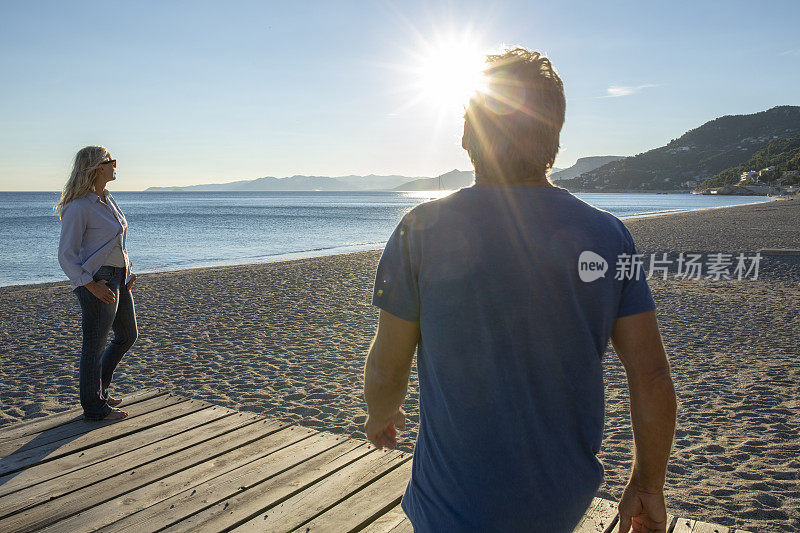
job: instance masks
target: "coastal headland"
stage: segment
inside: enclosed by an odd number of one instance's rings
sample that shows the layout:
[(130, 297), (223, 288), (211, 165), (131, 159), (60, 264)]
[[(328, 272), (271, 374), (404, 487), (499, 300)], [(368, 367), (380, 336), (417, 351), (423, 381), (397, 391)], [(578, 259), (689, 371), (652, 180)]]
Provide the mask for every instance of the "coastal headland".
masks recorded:
[[(140, 337), (117, 371), (113, 393), (122, 395), (144, 388), (163, 388), (179, 394), (361, 439), (364, 414), (362, 375), (365, 354), (374, 333), (378, 311), (369, 304), (379, 250), (358, 253), (263, 264), (206, 268), (141, 275), (134, 290)], [(688, 279), (654, 276), (650, 281), (678, 395), (678, 426), (665, 489), (670, 512), (724, 525), (759, 531), (797, 531), (800, 527), (800, 436), (800, 347), (797, 336), (800, 326), (800, 275), (794, 254), (763, 254), (759, 278), (738, 280)], [(80, 345), (80, 307), (66, 282), (0, 288), (0, 426), (60, 411), (77, 405), (77, 374)], [(800, 248), (800, 200), (784, 201), (626, 220), (640, 252), (755, 253), (759, 250)], [(627, 385), (622, 366), (610, 346), (605, 354), (606, 428), (600, 456), (607, 476), (598, 496), (618, 500), (630, 469), (632, 446)], [(400, 441), (401, 449), (412, 450), (418, 422), (418, 388), (414, 371), (406, 405), (410, 422)]]

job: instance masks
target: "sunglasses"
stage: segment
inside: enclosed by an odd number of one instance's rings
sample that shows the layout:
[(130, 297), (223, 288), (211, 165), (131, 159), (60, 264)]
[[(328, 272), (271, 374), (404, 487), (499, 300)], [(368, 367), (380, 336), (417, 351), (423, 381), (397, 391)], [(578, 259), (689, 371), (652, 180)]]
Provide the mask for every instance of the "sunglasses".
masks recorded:
[(113, 167), (116, 168), (116, 159), (109, 159), (111, 160), (102, 161), (101, 164), (112, 164)]

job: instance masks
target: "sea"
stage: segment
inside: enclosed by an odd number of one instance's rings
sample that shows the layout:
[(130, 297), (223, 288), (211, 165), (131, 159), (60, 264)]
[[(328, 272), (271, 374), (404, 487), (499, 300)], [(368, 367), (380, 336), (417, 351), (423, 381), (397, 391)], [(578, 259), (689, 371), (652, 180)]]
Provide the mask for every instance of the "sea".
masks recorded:
[[(210, 266), (261, 263), (382, 248), (402, 216), (416, 205), (445, 195), (452, 191), (392, 192), (111, 192), (128, 219), (128, 251), (136, 273), (158, 272)], [(52, 209), (60, 194), (54, 192), (0, 192), (0, 286), (29, 284), (67, 280), (57, 261), (60, 222)], [(578, 197), (590, 204), (624, 218), (769, 201), (766, 197), (713, 196), (685, 194), (616, 193), (577, 193)]]

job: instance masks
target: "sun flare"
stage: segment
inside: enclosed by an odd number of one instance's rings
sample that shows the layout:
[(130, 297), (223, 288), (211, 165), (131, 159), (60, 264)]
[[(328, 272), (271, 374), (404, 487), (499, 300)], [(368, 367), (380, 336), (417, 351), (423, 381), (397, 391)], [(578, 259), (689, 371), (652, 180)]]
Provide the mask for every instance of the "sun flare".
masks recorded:
[(417, 55), (418, 63), (414, 70), (416, 87), (421, 100), (434, 107), (442, 109), (449, 108), (462, 110), (474, 93), (483, 89), (485, 85), (483, 71), (486, 66), (484, 50), (467, 36), (460, 38), (443, 39), (429, 44)]

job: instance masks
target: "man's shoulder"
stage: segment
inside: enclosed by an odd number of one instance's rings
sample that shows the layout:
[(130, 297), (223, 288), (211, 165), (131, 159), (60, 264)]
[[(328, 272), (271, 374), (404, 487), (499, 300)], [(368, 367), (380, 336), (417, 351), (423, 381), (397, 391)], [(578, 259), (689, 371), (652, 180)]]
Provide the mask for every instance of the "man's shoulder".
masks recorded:
[(592, 205), (574, 195), (570, 194), (573, 199), (576, 212), (589, 219), (592, 223), (597, 225), (603, 229), (617, 231), (624, 231), (625, 227), (624, 222), (611, 212)]
[[(482, 206), (483, 195), (473, 187), (465, 187), (441, 198), (420, 203), (403, 216), (401, 223), (406, 231), (423, 231), (443, 222), (450, 224), (460, 224), (474, 209)], [(548, 203), (552, 211), (562, 216), (594, 234), (613, 235), (625, 238), (628, 231), (621, 219), (609, 211), (591, 205), (565, 189), (559, 188), (550, 192)], [(575, 229), (576, 224), (565, 224), (565, 228)]]
[(453, 224), (459, 224), (471, 209), (471, 203), (474, 199), (469, 187), (465, 187), (440, 198), (429, 200), (418, 204), (402, 217), (401, 224), (405, 230), (417, 233)]
[(407, 213), (402, 218), (401, 222), (408, 230), (419, 230), (430, 226), (434, 220), (438, 219), (444, 211), (455, 209), (455, 200), (461, 196), (461, 189), (445, 197), (426, 201), (415, 206)]
[(598, 227), (608, 235), (620, 239), (620, 241), (624, 243), (630, 239), (630, 235), (628, 230), (623, 221), (612, 213), (598, 208), (597, 221), (598, 219)]
[(626, 248), (631, 238), (627, 228), (622, 220), (609, 211), (593, 206), (574, 196), (573, 204), (561, 208), (569, 213), (564, 219), (564, 225), (554, 230), (560, 239), (567, 239), (576, 244), (589, 245), (589, 244), (609, 250), (609, 254), (614, 250), (619, 251)]

